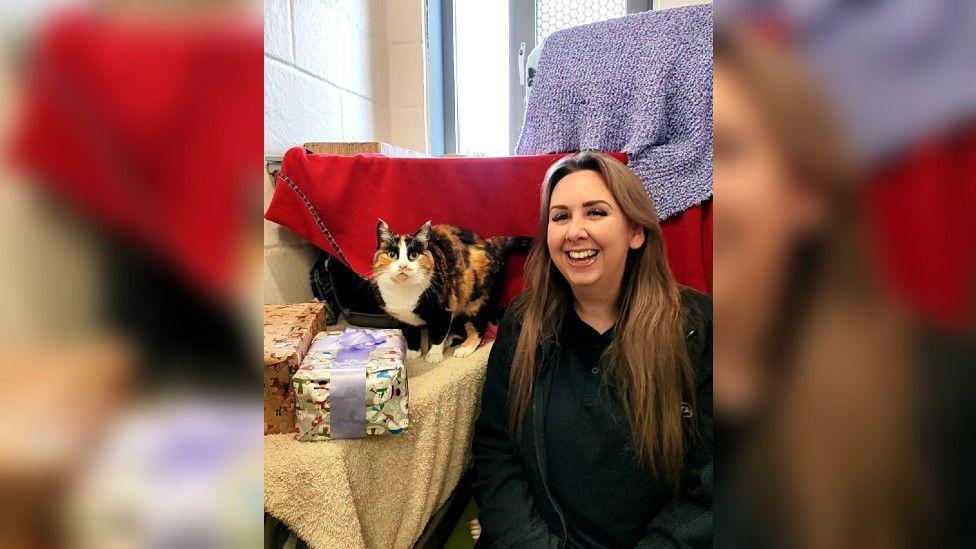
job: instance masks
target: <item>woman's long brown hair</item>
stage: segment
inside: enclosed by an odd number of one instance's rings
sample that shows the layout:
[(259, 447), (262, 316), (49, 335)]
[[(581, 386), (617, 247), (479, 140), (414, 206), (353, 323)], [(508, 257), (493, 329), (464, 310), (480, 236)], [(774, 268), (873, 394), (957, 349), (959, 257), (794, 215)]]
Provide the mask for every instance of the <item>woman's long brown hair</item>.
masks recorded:
[(684, 400), (694, 406), (694, 374), (686, 353), (680, 291), (667, 262), (664, 239), (652, 202), (636, 175), (616, 159), (596, 152), (583, 152), (557, 161), (547, 172), (542, 189), (538, 231), (528, 256), (525, 271), (526, 285), (525, 298), (521, 302), (523, 322), (512, 365), (509, 393), (509, 425), (514, 437), (519, 438), (539, 366), (536, 352), (541, 342), (556, 342), (569, 306), (573, 307), (573, 295), (568, 284), (552, 262), (547, 245), (548, 213), (553, 190), (564, 177), (574, 172), (589, 170), (600, 175), (628, 221), (642, 227), (645, 237), (643, 246), (629, 251), (618, 303), (618, 313), (611, 343), (604, 355), (624, 411), (630, 422), (635, 448), (642, 464), (673, 490), (677, 489), (685, 464), (685, 440), (682, 422), (681, 405)]
[(914, 440), (912, 388), (916, 382), (908, 354), (905, 323), (886, 297), (870, 267), (864, 220), (857, 209), (857, 170), (835, 119), (811, 78), (799, 66), (798, 61), (750, 36), (719, 28), (715, 40), (715, 66), (734, 73), (754, 99), (796, 183), (814, 189), (823, 199), (828, 211), (825, 229), (802, 242), (789, 260), (791, 267), (774, 330), (769, 336), (763, 367), (777, 397), (754, 447), (745, 450), (753, 475), (749, 488), (756, 490), (769, 515), (764, 522), (777, 540), (794, 547), (911, 547), (913, 536), (928, 513), (919, 448)]

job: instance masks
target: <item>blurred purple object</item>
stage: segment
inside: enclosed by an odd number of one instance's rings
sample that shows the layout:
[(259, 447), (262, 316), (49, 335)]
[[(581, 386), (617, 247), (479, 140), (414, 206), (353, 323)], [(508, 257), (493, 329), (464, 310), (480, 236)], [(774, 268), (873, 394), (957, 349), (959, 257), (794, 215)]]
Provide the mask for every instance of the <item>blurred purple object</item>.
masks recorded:
[(724, 0), (719, 7), (720, 20), (727, 23), (780, 21), (791, 30), (791, 42), (824, 80), (825, 87), (838, 106), (861, 156), (868, 161), (879, 161), (912, 147), (916, 143), (941, 135), (974, 118), (976, 105), (976, 4), (968, 0), (883, 0), (868, 2), (829, 0)]

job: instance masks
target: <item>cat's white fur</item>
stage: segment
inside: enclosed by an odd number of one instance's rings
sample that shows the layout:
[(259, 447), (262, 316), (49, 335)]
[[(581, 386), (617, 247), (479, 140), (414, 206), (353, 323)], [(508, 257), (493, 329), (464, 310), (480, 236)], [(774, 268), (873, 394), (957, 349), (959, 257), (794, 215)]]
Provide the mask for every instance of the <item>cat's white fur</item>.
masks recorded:
[(425, 358), (426, 362), (434, 364), (441, 362), (444, 358), (443, 354), (445, 342), (441, 342), (443, 343), (432, 345), (431, 346)]
[[(425, 321), (415, 314), (413, 310), (422, 294), (430, 283), (421, 273), (419, 265), (416, 261), (409, 261), (405, 239), (401, 238), (399, 244), (399, 259), (389, 265), (387, 271), (377, 277), (377, 284), (386, 307), (386, 311), (392, 316), (402, 322), (417, 327), (426, 325)], [(400, 265), (406, 265), (410, 278), (402, 283), (395, 282), (393, 278), (399, 271)]]

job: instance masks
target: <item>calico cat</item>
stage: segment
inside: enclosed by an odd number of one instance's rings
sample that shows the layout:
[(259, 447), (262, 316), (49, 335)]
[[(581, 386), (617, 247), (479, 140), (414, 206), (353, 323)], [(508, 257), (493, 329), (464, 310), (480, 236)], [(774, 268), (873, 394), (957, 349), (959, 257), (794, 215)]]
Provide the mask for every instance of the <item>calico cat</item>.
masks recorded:
[(454, 353), (456, 357), (468, 357), (478, 346), (490, 321), (497, 320), (499, 295), (502, 290), (505, 258), (513, 251), (527, 249), (532, 239), (524, 237), (498, 237), (483, 239), (468, 230), (448, 225), (425, 223), (414, 234), (402, 235), (393, 233), (381, 218), (377, 224), (377, 249), (373, 258), (373, 281), (379, 302), (387, 313), (399, 321), (408, 345), (408, 359), (420, 356), (421, 336), (420, 327), (427, 326), (430, 347), (425, 360), (431, 364), (442, 361), (445, 347), (449, 347), (454, 334), (464, 340)]

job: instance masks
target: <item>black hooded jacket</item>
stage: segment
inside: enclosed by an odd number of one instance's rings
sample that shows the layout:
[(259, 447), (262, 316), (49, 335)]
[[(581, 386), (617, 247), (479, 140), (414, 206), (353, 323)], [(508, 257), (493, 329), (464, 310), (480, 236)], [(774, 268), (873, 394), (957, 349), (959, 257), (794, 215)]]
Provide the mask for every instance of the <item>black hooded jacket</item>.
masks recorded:
[[(712, 537), (712, 298), (691, 290), (683, 290), (681, 296), (686, 315), (685, 331), (688, 353), (697, 378), (696, 410), (686, 410), (689, 422), (696, 421), (700, 437), (690, 438), (686, 472), (679, 494), (671, 494), (656, 480), (639, 476), (632, 444), (627, 444), (629, 432), (617, 399), (603, 399), (591, 389), (591, 383), (577, 375), (574, 383), (567, 368), (592, 364), (595, 374), (599, 366), (594, 359), (608, 342), (607, 334), (587, 333), (573, 310), (564, 323), (562, 342), (541, 342), (537, 357), (540, 365), (520, 440), (514, 443), (509, 437), (507, 403), (511, 364), (521, 327), (517, 306), (511, 307), (499, 327), (498, 336), (491, 351), (473, 440), (474, 490), (482, 531), (478, 547), (659, 547), (711, 547)], [(564, 418), (575, 439), (572, 451), (554, 451), (546, 436), (559, 421), (552, 412), (574, 409), (563, 397), (575, 394), (582, 395), (577, 407), (586, 416)], [(574, 490), (574, 479), (550, 477), (550, 470), (575, 471), (582, 486)], [(616, 494), (615, 501), (608, 502), (593, 494)], [(551, 394), (563, 395), (561, 401), (551, 402)], [(589, 345), (595, 354), (585, 351)], [(627, 508), (614, 505), (618, 501)]]

